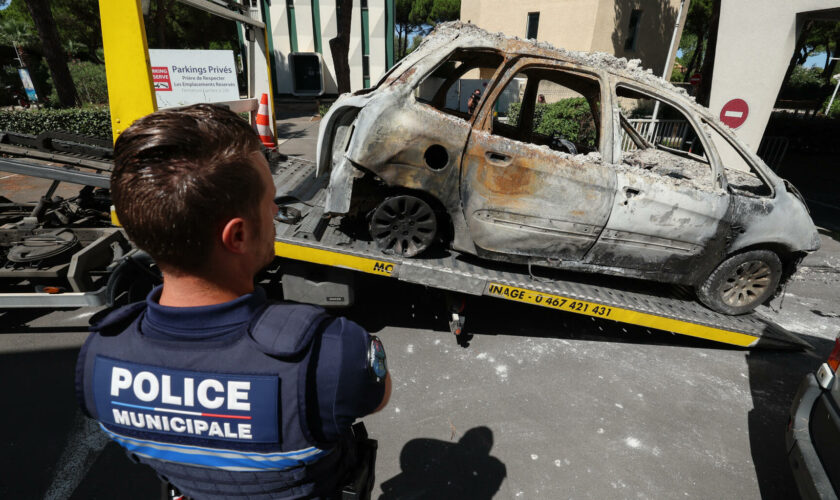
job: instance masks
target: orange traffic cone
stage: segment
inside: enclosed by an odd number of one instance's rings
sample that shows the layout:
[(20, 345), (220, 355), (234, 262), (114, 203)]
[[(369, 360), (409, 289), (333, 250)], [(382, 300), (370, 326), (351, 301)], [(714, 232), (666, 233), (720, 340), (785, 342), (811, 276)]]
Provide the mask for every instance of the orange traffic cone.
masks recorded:
[(261, 141), (266, 148), (275, 148), (273, 133), (271, 132), (267, 93), (263, 93), (260, 99), (258, 111), (256, 117), (256, 129)]

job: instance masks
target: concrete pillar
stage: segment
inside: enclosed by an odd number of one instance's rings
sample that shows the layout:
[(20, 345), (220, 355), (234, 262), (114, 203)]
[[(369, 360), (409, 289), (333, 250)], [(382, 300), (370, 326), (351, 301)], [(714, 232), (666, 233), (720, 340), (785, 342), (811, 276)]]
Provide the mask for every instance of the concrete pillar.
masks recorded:
[(736, 129), (736, 134), (756, 152), (759, 145), (780, 89), (802, 25), (802, 16), (796, 16), (812, 11), (840, 8), (840, 0), (722, 0), (711, 95), (709, 108), (715, 116), (719, 116), (724, 105), (734, 99), (743, 99), (750, 108), (745, 122)]

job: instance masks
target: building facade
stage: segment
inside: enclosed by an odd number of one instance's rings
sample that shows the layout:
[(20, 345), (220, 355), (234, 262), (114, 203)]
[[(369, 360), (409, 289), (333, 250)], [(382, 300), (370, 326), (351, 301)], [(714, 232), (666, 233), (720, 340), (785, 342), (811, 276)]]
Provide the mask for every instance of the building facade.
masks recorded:
[[(317, 97), (323, 94), (337, 94), (336, 76), (329, 41), (337, 35), (338, 0), (275, 0), (268, 9), (267, 24), (270, 28), (270, 48), (274, 56), (273, 65), (274, 73), (273, 84), (275, 94)], [(394, 0), (353, 0), (349, 57), (351, 87), (353, 91), (366, 88), (377, 81), (393, 64)]]
[[(544, 41), (569, 50), (605, 52), (630, 59), (641, 59), (644, 67), (651, 68), (657, 75), (663, 75), (669, 47), (679, 12), (680, 0), (529, 0), (514, 2), (503, 0), (461, 0), (461, 20), (472, 23), (491, 32), (502, 32), (507, 35)], [(687, 0), (677, 34), (679, 40), (688, 8)]]

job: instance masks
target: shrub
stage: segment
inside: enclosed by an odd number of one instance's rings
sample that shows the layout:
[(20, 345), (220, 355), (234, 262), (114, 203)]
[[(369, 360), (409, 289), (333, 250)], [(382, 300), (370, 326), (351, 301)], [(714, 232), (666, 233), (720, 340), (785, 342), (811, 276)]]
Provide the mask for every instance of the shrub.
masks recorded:
[(90, 107), (86, 108), (52, 109), (37, 109), (6, 111), (0, 111), (0, 131), (8, 131), (35, 135), (47, 131), (56, 131), (60, 130), (74, 133), (94, 136), (107, 139), (111, 137), (111, 131), (110, 114), (107, 107)]
[[(596, 135), (594, 120), (588, 102), (583, 97), (563, 99), (554, 103), (546, 104), (536, 104), (534, 115), (534, 131), (549, 137), (558, 134), (572, 142), (594, 148)], [(508, 110), (509, 124), (518, 124), (521, 103), (512, 103)]]
[[(839, 92), (832, 103), (831, 108), (826, 115), (827, 117), (834, 118), (840, 118), (840, 94)], [(831, 97), (830, 94), (823, 102), (819, 108), (822, 113), (825, 113), (826, 108)]]
[(82, 104), (108, 104), (108, 93), (105, 69), (104, 65), (86, 61), (78, 61), (70, 64), (69, 67), (73, 80), (76, 86), (79, 97)]
[(831, 93), (833, 89), (833, 85), (825, 81), (821, 76), (821, 69), (814, 67), (806, 68), (802, 66), (796, 66), (792, 72), (789, 79), (781, 90), (779, 98), (789, 100), (814, 100)]
[[(108, 95), (105, 68), (104, 65), (86, 61), (73, 61), (68, 64), (69, 70), (77, 91), (79, 104), (108, 104)], [(59, 101), (56, 90), (53, 88), (50, 98), (50, 102), (57, 104)]]

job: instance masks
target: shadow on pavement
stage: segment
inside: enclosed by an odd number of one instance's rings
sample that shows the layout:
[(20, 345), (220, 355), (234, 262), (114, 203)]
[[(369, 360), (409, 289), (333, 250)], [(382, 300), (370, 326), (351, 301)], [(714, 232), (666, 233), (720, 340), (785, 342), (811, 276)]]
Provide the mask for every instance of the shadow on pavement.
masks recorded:
[(791, 405), (797, 389), (806, 374), (815, 370), (828, 357), (833, 345), (832, 341), (812, 336), (802, 336), (814, 347), (814, 351), (789, 352), (758, 350), (747, 352), (745, 356), (747, 362), (750, 388), (754, 408), (747, 414), (751, 453), (762, 498), (798, 498), (799, 496), (787, 458), (785, 435)]
[[(54, 349), (0, 354), (0, 378), (3, 382), (4, 411), (0, 417), (0, 428), (4, 429), (0, 462), (0, 498), (69, 498), (80, 482), (96, 486), (72, 498), (116, 498), (141, 499), (155, 498), (159, 493), (159, 483), (153, 474), (131, 464), (121, 449), (111, 450), (118, 453), (99, 453), (106, 439), (90, 431), (94, 424), (83, 416), (78, 408), (74, 390), (74, 374), (78, 348), (70, 349)], [(101, 467), (107, 456), (107, 465)]]
[(402, 498), (423, 499), (491, 499), (498, 491), (506, 475), (506, 467), (500, 460), (490, 455), (493, 444), (493, 433), (488, 427), (480, 426), (467, 430), (457, 443), (427, 438), (420, 438), (409, 441), (403, 448), (400, 455), (400, 474), (382, 482), (380, 500), (390, 500)]
[[(669, 345), (679, 347), (743, 351), (748, 370), (748, 378), (753, 407), (746, 416), (751, 454), (762, 498), (798, 498), (798, 492), (788, 464), (785, 435), (790, 407), (797, 389), (805, 374), (814, 370), (827, 359), (834, 341), (810, 335), (797, 334), (813, 346), (813, 350), (800, 351), (764, 349), (744, 350), (733, 346), (611, 321), (566, 313), (485, 297), (466, 297), (467, 330), (476, 335), (505, 335), (653, 345)], [(441, 331), (449, 331), (442, 301), (433, 290), (402, 283), (392, 289), (390, 280), (375, 280), (375, 286), (357, 295), (357, 302), (364, 305), (349, 312), (349, 317), (375, 332), (387, 325)], [(398, 476), (400, 485), (409, 480), (405, 465), (401, 463), (404, 473)]]

